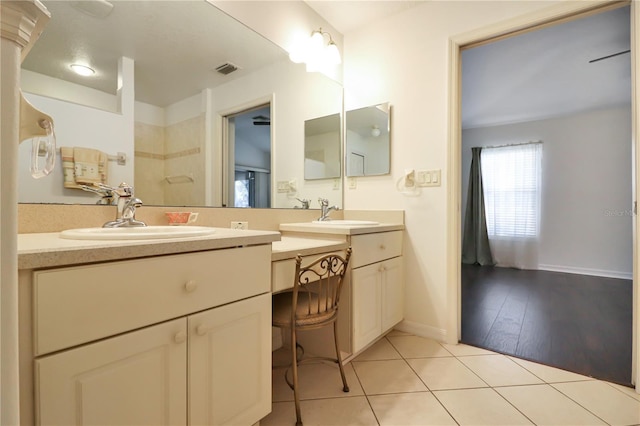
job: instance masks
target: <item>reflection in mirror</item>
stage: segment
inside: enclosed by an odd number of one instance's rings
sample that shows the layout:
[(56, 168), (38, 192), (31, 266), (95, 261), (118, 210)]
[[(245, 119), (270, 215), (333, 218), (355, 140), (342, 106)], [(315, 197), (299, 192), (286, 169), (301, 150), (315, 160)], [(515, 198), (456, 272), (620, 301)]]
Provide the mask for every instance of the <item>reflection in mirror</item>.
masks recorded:
[(271, 157), (271, 109), (270, 105), (264, 105), (225, 117), (227, 124), (227, 129), (224, 133), (228, 139), (222, 146), (226, 148), (228, 155), (228, 164), (235, 167), (229, 167), (227, 192), (224, 197), (223, 206), (263, 208), (270, 207), (271, 194), (270, 179)]
[(389, 102), (346, 112), (346, 154), (347, 176), (368, 176), (388, 174), (390, 170), (390, 148), (391, 110)]
[[(136, 194), (146, 205), (197, 206), (224, 206), (224, 170), (232, 169), (223, 150), (222, 117), (258, 100), (279, 99), (272, 104), (273, 131), (271, 163), (268, 184), (271, 189), (268, 206), (291, 209), (298, 204), (297, 198), (316, 199), (323, 196), (342, 206), (341, 185), (323, 181), (304, 182), (304, 119), (339, 113), (342, 108), (342, 86), (320, 73), (307, 73), (303, 65), (293, 64), (282, 49), (207, 2), (183, 1), (117, 1), (105, 16), (89, 16), (83, 5), (91, 2), (66, 2), (43, 0), (53, 18), (23, 64), (21, 75), (22, 90), (29, 102), (54, 118), (59, 146), (95, 149), (112, 158), (124, 152), (126, 164), (107, 160), (105, 181), (113, 187), (124, 181), (132, 185)], [(29, 151), (21, 144), (18, 182), (19, 202), (93, 204), (98, 200), (94, 195), (64, 185), (63, 166), (59, 154), (53, 175), (35, 182), (28, 173)], [(96, 72), (93, 77), (71, 76), (69, 64), (89, 61)], [(277, 182), (297, 182), (287, 192), (275, 191)], [(71, 160), (65, 169), (72, 173), (81, 162)]]
[(341, 164), (340, 160), (341, 152), (340, 123), (340, 114), (334, 114), (327, 116), (305, 121), (304, 172), (304, 176), (306, 180), (334, 178), (340, 177), (341, 173)]

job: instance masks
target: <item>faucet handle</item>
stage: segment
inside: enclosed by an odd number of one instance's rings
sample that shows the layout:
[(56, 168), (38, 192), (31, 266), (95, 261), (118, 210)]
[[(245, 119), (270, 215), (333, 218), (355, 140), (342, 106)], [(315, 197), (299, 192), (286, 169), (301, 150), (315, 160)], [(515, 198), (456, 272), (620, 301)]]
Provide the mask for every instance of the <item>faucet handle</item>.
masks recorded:
[(318, 200), (318, 201), (321, 206), (325, 206), (325, 207), (329, 205), (329, 203), (328, 199), (320, 197)]
[(133, 187), (124, 182), (122, 182), (118, 187), (114, 187), (101, 183), (95, 184), (100, 188), (105, 190), (109, 190), (115, 194), (121, 197), (128, 197), (132, 196), (133, 191)]

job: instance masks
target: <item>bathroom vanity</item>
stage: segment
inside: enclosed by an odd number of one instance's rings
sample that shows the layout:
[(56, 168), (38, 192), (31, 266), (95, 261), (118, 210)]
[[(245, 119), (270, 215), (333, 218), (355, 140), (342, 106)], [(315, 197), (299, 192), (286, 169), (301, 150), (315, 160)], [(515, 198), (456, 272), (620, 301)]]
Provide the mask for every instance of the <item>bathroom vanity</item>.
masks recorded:
[(280, 233), (269, 231), (242, 231), (218, 228), (210, 237), (120, 241), (63, 240), (55, 233), (19, 235), (19, 272), (21, 416), (23, 424), (183, 424), (252, 425), (271, 411), (271, 243), (280, 239)]
[[(293, 223), (280, 225), (283, 240), (294, 237), (301, 238), (320, 238), (330, 240), (339, 240), (352, 247), (353, 251), (342, 295), (338, 322), (341, 351), (345, 352), (342, 357), (346, 362), (352, 359), (391, 329), (403, 319), (404, 301), (404, 281), (402, 252), (404, 227), (401, 212), (399, 217), (391, 223), (350, 220), (329, 221), (325, 223)], [(307, 333), (299, 338), (302, 345), (311, 353), (321, 355), (334, 356), (326, 351), (333, 347), (325, 343), (330, 337), (324, 329)], [(277, 282), (274, 272), (273, 283)]]

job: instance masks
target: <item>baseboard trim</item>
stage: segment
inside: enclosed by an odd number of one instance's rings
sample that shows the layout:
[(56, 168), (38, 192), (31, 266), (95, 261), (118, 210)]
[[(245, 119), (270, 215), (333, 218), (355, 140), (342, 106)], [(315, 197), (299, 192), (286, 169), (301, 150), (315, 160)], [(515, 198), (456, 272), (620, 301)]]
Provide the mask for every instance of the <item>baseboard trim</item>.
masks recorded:
[(577, 274), (622, 279), (633, 279), (632, 273), (586, 268), (565, 266), (559, 265), (539, 264), (537, 269), (546, 271)]
[(439, 328), (419, 323), (404, 320), (394, 327), (397, 330), (413, 334), (419, 336), (435, 340), (439, 342), (446, 342), (447, 334), (446, 330)]

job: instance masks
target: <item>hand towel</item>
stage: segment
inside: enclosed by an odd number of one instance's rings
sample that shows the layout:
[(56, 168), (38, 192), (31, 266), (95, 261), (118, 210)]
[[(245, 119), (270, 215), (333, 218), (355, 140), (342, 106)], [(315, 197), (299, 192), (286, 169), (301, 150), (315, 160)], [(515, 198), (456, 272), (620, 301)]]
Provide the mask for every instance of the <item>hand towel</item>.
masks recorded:
[(72, 147), (61, 147), (61, 152), (64, 176), (64, 188), (74, 188), (79, 189), (82, 184), (91, 185), (97, 183), (107, 183), (108, 177), (108, 155), (101, 151), (89, 148)]

